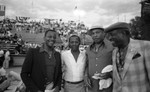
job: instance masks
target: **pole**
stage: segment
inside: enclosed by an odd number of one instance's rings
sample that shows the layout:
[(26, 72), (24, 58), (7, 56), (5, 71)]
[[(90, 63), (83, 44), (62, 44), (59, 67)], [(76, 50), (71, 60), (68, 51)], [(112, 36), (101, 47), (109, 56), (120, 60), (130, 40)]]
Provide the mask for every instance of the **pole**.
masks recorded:
[(6, 6), (4, 4), (3, 8), (4, 12), (4, 25), (6, 21), (5, 19), (6, 15), (5, 17), (6, 13)]
[(118, 23), (119, 21), (119, 13), (118, 15)]
[(126, 13), (124, 16), (124, 20), (126, 23)]

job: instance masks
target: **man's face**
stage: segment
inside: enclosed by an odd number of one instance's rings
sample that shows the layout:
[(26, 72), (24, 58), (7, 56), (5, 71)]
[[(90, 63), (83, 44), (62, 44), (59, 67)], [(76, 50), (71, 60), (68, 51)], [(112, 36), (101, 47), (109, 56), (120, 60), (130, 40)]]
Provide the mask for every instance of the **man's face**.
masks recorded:
[(70, 45), (71, 50), (75, 51), (79, 49), (80, 42), (78, 37), (71, 37), (69, 43), (69, 47)]
[(56, 40), (56, 32), (49, 31), (45, 36), (44, 39), (45, 42), (48, 47), (51, 47), (55, 44)]
[(105, 33), (104, 32), (102, 29), (94, 29), (93, 28), (92, 33), (91, 35), (94, 42), (97, 43), (101, 42), (104, 38)]
[(108, 35), (109, 38), (107, 38), (111, 41), (113, 46), (115, 47), (119, 47), (123, 45), (125, 40), (124, 37), (125, 39), (125, 35), (123, 35), (123, 32), (122, 34), (120, 30), (115, 30), (111, 31), (109, 34), (108, 32), (109, 37)]

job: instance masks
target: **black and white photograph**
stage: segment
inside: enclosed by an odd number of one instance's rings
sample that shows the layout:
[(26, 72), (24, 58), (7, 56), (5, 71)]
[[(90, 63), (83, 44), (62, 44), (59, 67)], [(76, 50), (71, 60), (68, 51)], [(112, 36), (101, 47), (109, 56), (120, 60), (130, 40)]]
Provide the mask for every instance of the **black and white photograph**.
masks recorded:
[(0, 0), (0, 92), (150, 92), (150, 0)]

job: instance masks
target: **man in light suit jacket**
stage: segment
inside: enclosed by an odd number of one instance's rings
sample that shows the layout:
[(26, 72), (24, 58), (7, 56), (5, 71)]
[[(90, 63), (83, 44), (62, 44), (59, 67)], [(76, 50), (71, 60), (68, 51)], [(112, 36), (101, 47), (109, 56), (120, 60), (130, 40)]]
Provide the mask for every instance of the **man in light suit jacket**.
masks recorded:
[(128, 24), (123, 22), (120, 22), (113, 24), (105, 29), (105, 32), (108, 33), (108, 37), (114, 47), (116, 47), (113, 52), (113, 74), (113, 92), (150, 92), (150, 42), (148, 41), (138, 40), (134, 40), (130, 38), (130, 31), (129, 33), (130, 28)]

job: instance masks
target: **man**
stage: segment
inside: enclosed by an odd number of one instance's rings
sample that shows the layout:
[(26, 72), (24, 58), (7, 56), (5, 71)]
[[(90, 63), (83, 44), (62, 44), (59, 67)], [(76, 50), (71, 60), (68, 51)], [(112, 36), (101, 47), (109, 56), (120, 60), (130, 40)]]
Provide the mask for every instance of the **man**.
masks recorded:
[(0, 48), (1, 49), (0, 52), (0, 68), (3, 67), (3, 63), (5, 59), (4, 55), (4, 51)]
[(124, 22), (120, 22), (113, 24), (107, 28), (106, 28), (105, 32), (109, 34), (109, 39), (112, 43), (114, 47), (116, 47), (113, 52), (113, 68), (114, 66), (113, 73), (113, 92), (150, 92), (150, 42), (146, 41), (138, 40), (134, 40), (130, 38), (130, 28), (128, 24)]
[(5, 58), (4, 62), (3, 63), (3, 67), (5, 68), (9, 68), (10, 57), (10, 53), (9, 49), (7, 49), (4, 56)]
[[(100, 27), (102, 26), (92, 26), (90, 30), (89, 29), (89, 33), (90, 33), (93, 40), (93, 44), (88, 47), (86, 53), (87, 51), (88, 61), (88, 71), (87, 69), (88, 76), (91, 82), (91, 87), (89, 87), (89, 92), (111, 92), (112, 90), (112, 88), (111, 83), (109, 87), (102, 89), (100, 89), (100, 86), (102, 85), (99, 85), (100, 79), (106, 79), (110, 77), (111, 77), (110, 73), (103, 74), (104, 75), (103, 76), (101, 76), (102, 70), (108, 65), (112, 65), (112, 59), (111, 61), (113, 47), (112, 46), (110, 42), (106, 39), (105, 38), (104, 28)], [(100, 75), (102, 78), (98, 78), (100, 77)]]
[(80, 51), (79, 48), (81, 42), (79, 36), (75, 35), (72, 35), (69, 39), (69, 44), (70, 50), (65, 50), (67, 51), (62, 52), (61, 57), (62, 55), (62, 63), (63, 61), (62, 65), (63, 63), (64, 77), (65, 82), (64, 85), (64, 92), (85, 92), (84, 81), (83, 82), (84, 78), (85, 71), (86, 61), (86, 56), (85, 51)]
[(29, 50), (26, 56), (23, 66), (22, 65), (21, 77), (25, 85), (29, 91), (30, 92), (44, 92), (44, 90), (50, 90), (49, 86), (50, 88), (53, 84), (53, 88), (54, 92), (59, 92), (59, 91), (61, 84), (61, 79), (62, 75), (61, 70), (61, 60), (60, 53), (56, 52), (53, 47), (54, 44), (56, 40), (56, 34), (55, 30), (47, 30), (45, 33), (44, 38), (44, 42), (41, 47), (34, 48), (30, 49)]

